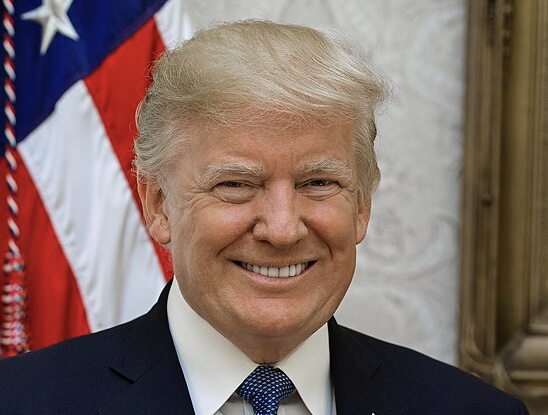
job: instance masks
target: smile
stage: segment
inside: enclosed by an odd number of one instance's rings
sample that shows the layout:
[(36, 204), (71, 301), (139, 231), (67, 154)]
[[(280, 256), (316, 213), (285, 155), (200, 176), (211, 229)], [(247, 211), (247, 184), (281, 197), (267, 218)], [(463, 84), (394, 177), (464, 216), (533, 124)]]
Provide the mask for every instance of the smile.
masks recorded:
[(259, 266), (243, 262), (237, 261), (236, 263), (240, 266), (248, 270), (266, 277), (283, 278), (298, 276), (310, 266), (313, 262), (305, 262), (281, 267), (269, 266)]

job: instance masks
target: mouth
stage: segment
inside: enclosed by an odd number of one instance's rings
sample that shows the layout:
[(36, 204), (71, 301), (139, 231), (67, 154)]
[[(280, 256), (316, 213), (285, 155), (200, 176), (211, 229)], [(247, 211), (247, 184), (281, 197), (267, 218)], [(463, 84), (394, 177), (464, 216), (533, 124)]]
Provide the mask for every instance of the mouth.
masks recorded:
[(234, 261), (237, 265), (247, 270), (266, 277), (277, 278), (286, 278), (293, 277), (297, 276), (301, 274), (314, 263), (314, 261), (304, 262), (280, 267), (272, 266), (260, 266), (252, 264), (239, 261)]

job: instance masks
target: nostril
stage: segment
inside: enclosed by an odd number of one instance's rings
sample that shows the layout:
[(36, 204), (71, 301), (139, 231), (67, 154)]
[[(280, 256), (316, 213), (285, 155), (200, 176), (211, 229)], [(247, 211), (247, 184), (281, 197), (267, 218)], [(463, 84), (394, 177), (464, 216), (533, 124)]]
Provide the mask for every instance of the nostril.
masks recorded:
[(287, 247), (295, 244), (305, 237), (308, 233), (308, 229), (304, 223), (299, 219), (295, 217), (292, 221), (284, 220), (277, 221), (272, 219), (268, 220), (259, 221), (253, 226), (252, 234), (255, 240), (268, 242), (272, 245), (278, 247)]

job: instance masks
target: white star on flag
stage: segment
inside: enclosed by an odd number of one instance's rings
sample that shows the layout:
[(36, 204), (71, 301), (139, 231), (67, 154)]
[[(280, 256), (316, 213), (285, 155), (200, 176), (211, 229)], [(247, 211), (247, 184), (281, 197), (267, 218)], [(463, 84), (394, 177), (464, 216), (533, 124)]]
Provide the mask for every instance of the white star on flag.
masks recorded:
[(36, 22), (42, 25), (42, 39), (40, 52), (43, 56), (49, 47), (54, 37), (57, 32), (73, 40), (78, 40), (79, 36), (68, 17), (67, 12), (74, 0), (43, 0), (43, 4), (37, 8), (27, 12), (22, 15), (22, 19)]

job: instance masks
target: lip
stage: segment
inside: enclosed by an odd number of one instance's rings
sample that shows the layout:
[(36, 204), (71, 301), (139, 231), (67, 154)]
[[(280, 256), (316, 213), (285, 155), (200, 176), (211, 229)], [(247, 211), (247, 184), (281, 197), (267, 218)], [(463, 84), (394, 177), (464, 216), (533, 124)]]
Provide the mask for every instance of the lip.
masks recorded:
[(295, 277), (300, 275), (311, 266), (313, 265), (315, 261), (308, 261), (287, 265), (281, 267), (273, 266), (262, 266), (244, 262), (242, 261), (234, 261), (234, 263), (241, 267), (249, 271), (264, 277), (275, 278), (288, 278)]

